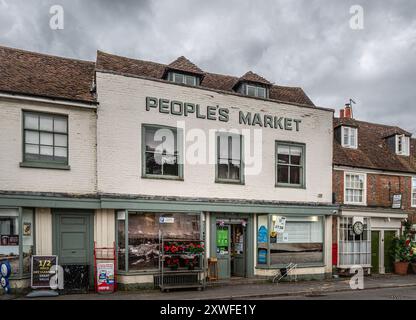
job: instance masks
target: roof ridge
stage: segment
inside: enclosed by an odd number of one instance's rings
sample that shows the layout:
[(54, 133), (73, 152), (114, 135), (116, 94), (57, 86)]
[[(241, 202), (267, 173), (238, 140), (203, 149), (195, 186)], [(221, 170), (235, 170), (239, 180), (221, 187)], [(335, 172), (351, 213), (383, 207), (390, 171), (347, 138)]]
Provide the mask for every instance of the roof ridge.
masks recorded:
[[(400, 127), (396, 125), (390, 125), (378, 123), (361, 120), (360, 120), (353, 118), (344, 118), (346, 119), (362, 123), (367, 124), (375, 125), (384, 127), (394, 129), (399, 129), (407, 132), (407, 130)], [(334, 117), (335, 120), (339, 120), (344, 119), (339, 117)]]
[(0, 49), (3, 49), (16, 51), (24, 53), (27, 53), (39, 56), (51, 57), (52, 58), (63, 59), (71, 61), (79, 62), (89, 64), (95, 64), (95, 61), (85, 60), (80, 59), (72, 58), (61, 56), (45, 53), (37, 52), (19, 48), (11, 47), (0, 45)]
[(141, 62), (150, 63), (156, 65), (167, 67), (169, 65), (162, 63), (156, 62), (148, 60), (138, 59), (139, 58), (134, 58), (123, 56), (116, 54), (106, 52), (101, 50), (97, 50), (97, 57), (99, 52), (103, 54), (104, 54), (117, 57), (124, 59), (134, 60), (137, 61)]

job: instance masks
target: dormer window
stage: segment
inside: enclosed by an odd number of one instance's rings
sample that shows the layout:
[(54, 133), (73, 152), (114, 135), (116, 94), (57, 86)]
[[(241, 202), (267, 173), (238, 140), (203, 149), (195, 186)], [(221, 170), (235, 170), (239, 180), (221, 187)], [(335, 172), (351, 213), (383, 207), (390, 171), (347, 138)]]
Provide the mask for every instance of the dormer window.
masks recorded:
[(345, 126), (343, 126), (342, 129), (342, 146), (346, 148), (351, 148), (356, 149), (358, 146), (358, 136), (357, 132), (358, 132), (357, 128)]
[(259, 86), (252, 85), (248, 84), (246, 84), (246, 88), (245, 93), (248, 97), (249, 96), (262, 98), (266, 98), (267, 97), (266, 92), (266, 88)]
[(410, 152), (410, 139), (408, 136), (402, 135), (396, 135), (396, 154), (405, 156), (409, 156)]
[(182, 84), (194, 86), (198, 85), (198, 79), (196, 76), (184, 74), (176, 72), (170, 72), (168, 76), (168, 80), (173, 82)]

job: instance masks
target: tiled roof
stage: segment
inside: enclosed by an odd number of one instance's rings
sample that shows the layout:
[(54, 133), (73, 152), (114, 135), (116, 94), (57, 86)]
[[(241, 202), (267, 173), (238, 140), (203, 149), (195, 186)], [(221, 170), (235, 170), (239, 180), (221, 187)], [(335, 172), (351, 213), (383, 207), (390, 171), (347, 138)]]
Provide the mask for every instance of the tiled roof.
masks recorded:
[(204, 72), (198, 67), (193, 63), (183, 56), (181, 56), (168, 65), (167, 67), (172, 70), (176, 70), (190, 73), (199, 75), (203, 75)]
[(94, 77), (95, 63), (53, 56), (0, 46), (0, 92), (30, 95), (87, 102), (95, 102), (91, 89)]
[(410, 156), (399, 156), (389, 149), (385, 139), (389, 134), (395, 130), (399, 132), (407, 132), (402, 129), (395, 127), (379, 124), (370, 123), (348, 118), (334, 118), (334, 128), (344, 125), (351, 125), (358, 128), (358, 149), (345, 148), (334, 138), (334, 148), (333, 161), (334, 165), (356, 167), (361, 168), (412, 173), (416, 173), (416, 139), (411, 139)]
[[(110, 54), (98, 51), (96, 65), (97, 70), (108, 71), (142, 77), (158, 79), (163, 79), (166, 70), (169, 66), (163, 64), (152, 62), (128, 58)], [(273, 100), (310, 106), (310, 107), (314, 107), (313, 103), (301, 88), (272, 85), (270, 89), (269, 99)], [(206, 88), (214, 90), (234, 92), (233, 88), (238, 82), (240, 78), (232, 76), (203, 72), (204, 77), (200, 85), (202, 88)], [(175, 61), (184, 60), (180, 58)]]
[(271, 83), (269, 81), (255, 73), (251, 71), (248, 71), (248, 72), (241, 77), (240, 77), (239, 81), (246, 81), (258, 83), (266, 85), (271, 85)]

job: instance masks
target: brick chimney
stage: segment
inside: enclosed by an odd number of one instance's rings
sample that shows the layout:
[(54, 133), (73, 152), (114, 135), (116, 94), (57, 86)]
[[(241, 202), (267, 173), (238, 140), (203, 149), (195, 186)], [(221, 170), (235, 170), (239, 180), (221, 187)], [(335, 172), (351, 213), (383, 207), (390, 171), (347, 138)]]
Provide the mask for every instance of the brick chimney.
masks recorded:
[(352, 118), (352, 108), (350, 104), (346, 104), (344, 108), (340, 110), (340, 118)]

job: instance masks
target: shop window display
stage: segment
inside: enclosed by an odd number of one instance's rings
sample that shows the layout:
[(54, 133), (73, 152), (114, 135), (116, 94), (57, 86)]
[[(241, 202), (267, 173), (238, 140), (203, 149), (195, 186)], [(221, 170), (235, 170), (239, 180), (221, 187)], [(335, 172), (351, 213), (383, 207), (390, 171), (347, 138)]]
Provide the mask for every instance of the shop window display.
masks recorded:
[(19, 273), (19, 232), (19, 211), (16, 209), (0, 209), (0, 245), (0, 260), (7, 260), (11, 263), (12, 273)]
[(200, 240), (200, 215), (193, 214), (171, 213), (173, 214), (154, 213), (128, 212), (128, 235), (126, 239), (125, 234), (125, 220), (121, 219), (118, 220), (118, 232), (119, 270), (125, 270), (125, 258), (126, 247), (125, 243), (127, 240), (128, 256), (128, 271), (158, 269), (159, 243), (159, 231), (165, 239), (173, 239)]

